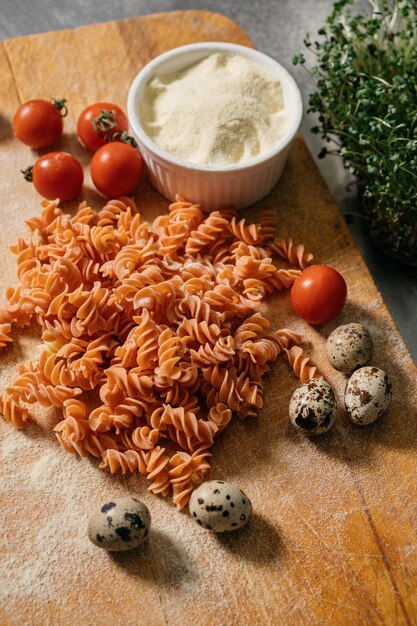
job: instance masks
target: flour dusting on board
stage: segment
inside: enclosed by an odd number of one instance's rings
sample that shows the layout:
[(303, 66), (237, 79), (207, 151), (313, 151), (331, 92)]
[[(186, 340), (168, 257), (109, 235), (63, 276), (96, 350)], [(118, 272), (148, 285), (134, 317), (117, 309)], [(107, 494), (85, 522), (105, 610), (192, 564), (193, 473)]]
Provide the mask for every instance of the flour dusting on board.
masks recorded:
[(58, 489), (58, 494), (61, 490), (61, 485), (57, 484), (56, 475), (60, 468), (59, 468), (61, 460), (58, 451), (44, 454), (38, 461), (32, 465), (29, 480), (29, 486), (31, 489), (41, 491), (45, 493), (55, 493)]
[[(14, 506), (15, 528), (1, 537), (1, 551), (0, 560), (4, 559), (0, 592), (0, 603), (4, 606), (24, 598), (29, 599), (35, 608), (37, 603), (52, 600), (58, 604), (66, 602), (68, 579), (88, 579), (94, 566), (104, 572), (115, 567), (119, 555), (112, 557), (92, 546), (86, 535), (87, 517), (95, 505), (115, 495), (139, 494), (152, 507), (155, 497), (147, 493), (143, 482), (134, 478), (129, 480), (117, 479), (99, 469), (97, 465), (67, 454), (57, 446), (55, 440), (44, 440), (42, 435), (29, 439), (26, 433), (13, 430), (6, 425), (7, 433), (2, 445), (3, 479), (0, 484), (0, 495), (2, 499), (9, 494), (11, 482), (17, 495)], [(165, 575), (172, 585), (181, 587), (188, 593), (198, 592), (191, 560), (187, 556), (184, 542), (167, 538), (164, 528), (169, 528), (171, 523), (160, 514), (165, 510), (165, 518), (178, 516), (174, 508), (166, 503), (160, 503), (159, 514), (152, 522), (159, 545), (153, 546), (154, 555), (150, 556), (149, 545), (143, 550), (145, 557), (143, 565), (146, 569), (145, 577), (152, 576), (150, 559), (172, 560)], [(34, 523), (30, 522), (25, 510), (36, 506), (39, 512)], [(33, 462), (27, 462), (27, 453), (30, 448)], [(121, 555), (127, 563), (131, 556)], [(106, 592), (98, 589), (98, 594)]]

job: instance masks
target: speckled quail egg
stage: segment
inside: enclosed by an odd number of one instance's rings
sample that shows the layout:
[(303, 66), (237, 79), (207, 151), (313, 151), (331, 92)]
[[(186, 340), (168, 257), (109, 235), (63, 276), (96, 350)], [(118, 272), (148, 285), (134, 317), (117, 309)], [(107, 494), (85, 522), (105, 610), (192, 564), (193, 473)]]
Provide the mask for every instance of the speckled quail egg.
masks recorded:
[(296, 389), (291, 398), (289, 406), (289, 413), (292, 424), (298, 429), (308, 434), (321, 434), (329, 430), (332, 426), (335, 420), (337, 405), (335, 395), (331, 386), (323, 378), (313, 378)]
[(348, 381), (345, 393), (345, 405), (351, 419), (355, 424), (362, 425), (370, 424), (383, 414), (388, 407), (392, 398), (391, 383), (386, 373), (377, 367), (370, 366), (357, 369)]
[(336, 328), (327, 339), (326, 350), (329, 362), (333, 367), (339, 371), (347, 373), (351, 372), (357, 368), (365, 365), (370, 362), (373, 352), (373, 341), (368, 329), (361, 324), (355, 323), (350, 323)]
[(87, 530), (89, 538), (95, 545), (108, 551), (125, 551), (136, 547), (145, 540), (148, 535), (151, 521), (150, 513), (146, 505), (136, 498), (130, 497), (123, 497), (108, 502), (95, 511), (90, 517)]
[(193, 493), (190, 500), (190, 514), (197, 523), (204, 528), (219, 533), (236, 530), (247, 524), (251, 515), (252, 507), (250, 500), (240, 489), (229, 483), (219, 480), (213, 480), (201, 484)]

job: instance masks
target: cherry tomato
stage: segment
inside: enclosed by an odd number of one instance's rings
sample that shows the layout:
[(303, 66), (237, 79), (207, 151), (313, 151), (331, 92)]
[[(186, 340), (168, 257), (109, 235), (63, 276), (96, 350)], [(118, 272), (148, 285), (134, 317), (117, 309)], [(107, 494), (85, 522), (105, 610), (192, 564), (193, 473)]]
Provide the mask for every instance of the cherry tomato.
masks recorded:
[(51, 200), (59, 198), (62, 203), (79, 195), (83, 182), (83, 170), (81, 165), (74, 157), (67, 153), (63, 152), (51, 152), (40, 157), (33, 166), (24, 172), (25, 180), (31, 180), (39, 194), (46, 198)]
[(97, 189), (107, 197), (113, 198), (132, 193), (138, 186), (142, 178), (144, 170), (144, 164), (141, 156), (137, 149), (128, 144), (121, 142), (112, 142), (100, 148), (93, 156), (91, 163), (91, 173), (92, 179)]
[(306, 321), (311, 324), (318, 325), (326, 324), (334, 319), (342, 310), (345, 304), (347, 295), (347, 288), (346, 283), (342, 275), (333, 268), (325, 265), (314, 265), (304, 270), (294, 283), (291, 292), (291, 302), (293, 309), (297, 315)]
[(113, 140), (113, 135), (118, 132), (123, 131), (128, 131), (128, 120), (121, 108), (114, 104), (103, 102), (99, 102), (89, 106), (80, 114), (77, 125), (77, 135), (80, 142), (84, 147), (90, 151), (94, 152), (107, 143)]
[(17, 111), (13, 120), (13, 127), (14, 133), (17, 139), (34, 149), (39, 149), (49, 147), (59, 140), (63, 131), (63, 117), (68, 113), (65, 104), (65, 100), (62, 100), (49, 102), (44, 100), (37, 99), (28, 101), (21, 106)]

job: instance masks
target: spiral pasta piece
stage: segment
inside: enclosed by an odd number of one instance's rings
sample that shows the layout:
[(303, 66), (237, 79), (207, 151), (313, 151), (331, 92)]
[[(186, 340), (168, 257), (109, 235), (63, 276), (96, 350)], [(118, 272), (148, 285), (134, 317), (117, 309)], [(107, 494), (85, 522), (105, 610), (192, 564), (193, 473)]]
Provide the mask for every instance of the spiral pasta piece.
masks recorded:
[(115, 276), (120, 280), (129, 276), (140, 268), (147, 259), (152, 259), (156, 246), (156, 245), (151, 237), (144, 245), (138, 244), (137, 243), (124, 246), (117, 255), (112, 264), (112, 270)]
[(269, 292), (271, 292), (275, 289), (279, 290), (284, 288), (287, 289), (292, 285), (301, 272), (301, 270), (294, 270), (278, 269), (277, 271), (265, 280), (265, 283), (268, 287)]
[(25, 399), (26, 402), (33, 403), (36, 401), (43, 406), (47, 407), (52, 406), (59, 407), (63, 405), (65, 401), (74, 397), (82, 393), (81, 389), (77, 387), (72, 388), (64, 385), (48, 385), (40, 383), (37, 387), (33, 384), (29, 386), (31, 393), (30, 399)]
[(229, 228), (234, 237), (239, 240), (251, 245), (255, 245), (261, 242), (262, 236), (261, 226), (257, 224), (246, 225), (245, 218), (238, 221), (236, 217), (233, 217), (229, 224)]
[(155, 370), (156, 374), (161, 377), (165, 377), (171, 379), (175, 379), (179, 369), (177, 366), (181, 358), (179, 350), (180, 350), (180, 338), (175, 335), (171, 329), (167, 328), (160, 334), (158, 341), (158, 366)]
[(205, 380), (212, 386), (207, 399), (210, 406), (220, 403), (224, 403), (229, 408), (233, 411), (238, 411), (244, 398), (240, 394), (236, 383), (237, 379), (237, 371), (234, 367), (229, 369), (217, 365), (206, 368), (203, 372)]
[(78, 420), (81, 419), (85, 419), (87, 415), (87, 407), (85, 403), (79, 400), (75, 399), (71, 399), (64, 402), (63, 409), (64, 418), (71, 417)]
[(176, 202), (171, 204), (169, 208), (169, 216), (164, 216), (155, 220), (154, 224), (154, 228), (160, 232), (160, 246), (159, 250), (162, 255), (169, 255), (174, 259), (180, 251), (186, 244), (188, 238), (191, 231), (199, 226), (203, 219), (203, 215), (200, 209), (200, 205), (194, 205), (184, 200), (177, 194)]
[(262, 365), (268, 362), (274, 361), (283, 350), (282, 345), (278, 337), (273, 336), (266, 336), (258, 340), (246, 342), (241, 346), (242, 353), (248, 354), (252, 361), (257, 364)]
[(151, 429), (147, 426), (143, 426), (132, 429), (128, 429), (128, 428), (121, 430), (116, 437), (116, 442), (120, 451), (131, 450), (145, 450), (145, 451), (153, 449), (159, 441), (160, 435), (159, 430), (155, 429)]
[(144, 309), (140, 316), (135, 316), (134, 320), (136, 324), (126, 339), (123, 345), (119, 346), (115, 352), (116, 361), (122, 366), (126, 368), (138, 367), (143, 374), (154, 371), (158, 359), (158, 355), (160, 330), (151, 317), (148, 310)]
[(94, 368), (92, 361), (88, 360), (84, 367), (75, 368), (73, 363), (69, 363), (67, 359), (60, 359), (57, 353), (50, 354), (47, 350), (41, 354), (39, 361), (39, 370), (47, 381), (55, 386), (78, 387), (84, 390), (89, 390), (95, 388), (98, 383), (97, 375), (100, 371)]
[(55, 426), (54, 430), (57, 438), (60, 443), (68, 452), (77, 453), (84, 458), (89, 456), (100, 457), (104, 450), (112, 449), (117, 450), (117, 445), (113, 438), (106, 434), (102, 433), (94, 433), (90, 431), (88, 419), (85, 419), (86, 411), (81, 402), (73, 401), (71, 403), (65, 402), (64, 419)]
[(220, 328), (215, 324), (208, 325), (206, 321), (199, 322), (194, 319), (184, 319), (178, 327), (178, 338), (181, 338), (181, 345), (189, 345), (193, 343), (206, 344), (206, 343), (215, 344), (217, 338), (220, 333)]
[(193, 450), (203, 443), (212, 444), (217, 428), (216, 424), (209, 421), (198, 419), (193, 411), (187, 411), (182, 407), (175, 408), (169, 405), (163, 405), (163, 411), (160, 416), (160, 423), (168, 425), (168, 431), (173, 439), (177, 441), (182, 448)]
[(267, 330), (270, 326), (269, 321), (261, 314), (258, 312), (247, 318), (237, 329), (234, 336), (235, 347), (240, 348), (244, 343), (254, 339)]
[(111, 294), (109, 289), (101, 287), (100, 283), (96, 282), (90, 291), (83, 290), (81, 286), (75, 291), (68, 295), (68, 301), (75, 309), (75, 315), (80, 329), (90, 335), (98, 331), (109, 331), (113, 328), (114, 321), (122, 309)]
[(13, 340), (11, 336), (11, 325), (10, 323), (6, 323), (4, 324), (0, 324), (0, 348), (4, 348), (7, 344), (12, 342)]
[(204, 446), (195, 450), (191, 456), (185, 452), (179, 452), (172, 456), (170, 460), (169, 481), (173, 490), (173, 501), (179, 511), (183, 509), (187, 504), (195, 484), (201, 483), (210, 467), (207, 460), (211, 455)]
[(194, 255), (204, 248), (206, 246), (210, 244), (222, 234), (228, 226), (228, 220), (226, 219), (218, 212), (213, 212), (198, 226), (197, 230), (191, 232), (186, 244), (185, 249), (187, 254)]
[(182, 284), (182, 280), (178, 277), (164, 281), (148, 287), (144, 287), (137, 292), (134, 299), (134, 309), (147, 308), (154, 308), (156, 304), (165, 305), (169, 298), (174, 298), (180, 295), (180, 288)]
[(269, 292), (265, 284), (262, 280), (256, 279), (245, 279), (243, 282), (244, 288), (243, 295), (249, 300), (255, 303), (262, 301), (265, 297), (265, 295)]
[(137, 428), (133, 430), (132, 435), (132, 441), (135, 446), (140, 449), (145, 450), (149, 450), (153, 449), (156, 445), (160, 437), (158, 429), (151, 429), (147, 426), (143, 426)]
[(137, 304), (139, 300), (137, 293), (144, 288), (164, 281), (164, 277), (159, 267), (155, 265), (150, 265), (143, 268), (142, 272), (135, 272), (122, 281), (120, 285), (115, 287), (114, 292), (118, 302), (124, 306), (132, 304), (135, 309), (139, 308)]
[(276, 273), (277, 269), (275, 265), (272, 264), (270, 258), (257, 259), (245, 254), (244, 256), (237, 257), (236, 262), (236, 274), (241, 281), (247, 278), (254, 278), (260, 280), (266, 280)]
[(262, 238), (263, 246), (265, 243), (273, 240), (275, 236), (276, 224), (276, 212), (272, 210), (268, 210), (261, 213), (259, 216), (257, 221), (259, 225)]
[(29, 424), (30, 418), (28, 410), (20, 405), (18, 401), (12, 396), (6, 393), (0, 397), (0, 412), (3, 416), (5, 420), (9, 422), (18, 429), (23, 429)]
[[(199, 404), (198, 399), (192, 392), (193, 391), (192, 387), (185, 387), (179, 382), (175, 381), (172, 386), (169, 387), (163, 395), (165, 404), (171, 404), (172, 406), (181, 407), (188, 411), (192, 411), (197, 408)], [(196, 389), (199, 387), (199, 381), (197, 381)]]
[(140, 450), (126, 450), (125, 452), (121, 452), (115, 449), (108, 449), (103, 451), (102, 456), (102, 462), (100, 465), (101, 468), (108, 468), (112, 474), (120, 472), (124, 475), (129, 472), (132, 473), (136, 471), (143, 475), (145, 475), (147, 471), (147, 465), (145, 459), (145, 453)]
[(93, 410), (88, 417), (88, 420), (90, 428), (93, 431), (105, 432), (111, 430), (113, 423), (113, 412), (112, 407), (106, 405), (102, 405)]
[(178, 482), (170, 483), (172, 487), (172, 499), (178, 510), (182, 510), (187, 504), (191, 496), (194, 486), (192, 482), (184, 480)]
[(151, 380), (145, 376), (142, 376), (133, 370), (127, 371), (124, 367), (113, 365), (105, 370), (106, 382), (100, 387), (100, 397), (103, 402), (109, 406), (116, 407), (129, 400), (137, 398), (141, 405), (146, 406), (154, 400), (151, 390), (153, 385)]
[(208, 325), (214, 324), (221, 327), (223, 321), (223, 317), (219, 312), (215, 311), (199, 297), (194, 295), (187, 295), (182, 299), (178, 305), (179, 317), (176, 318), (179, 323), (184, 318), (196, 320), (198, 322), (204, 322)]
[(284, 349), (287, 356), (289, 363), (297, 377), (302, 381), (300, 382), (306, 382), (312, 378), (316, 378), (322, 376), (317, 372), (317, 368), (309, 363), (309, 358), (304, 356), (302, 348), (298, 346), (294, 346), (289, 349)]
[(280, 342), (284, 348), (288, 348), (291, 343), (300, 344), (302, 340), (302, 335), (290, 329), (285, 328), (277, 331), (273, 334), (278, 338), (279, 338)]
[(55, 219), (63, 215), (63, 211), (59, 207), (59, 201), (55, 200), (51, 201), (45, 199), (41, 201), (42, 210), (40, 216), (37, 215), (26, 220), (26, 224), (32, 232), (37, 231), (41, 234), (44, 234), (48, 226), (53, 223)]
[(238, 259), (242, 257), (250, 257), (256, 260), (266, 259), (271, 262), (270, 256), (266, 249), (260, 246), (250, 245), (242, 241), (237, 240), (232, 243), (230, 247), (230, 254), (231, 252), (230, 260), (234, 262)]
[(90, 225), (95, 225), (98, 221), (98, 216), (88, 204), (84, 200), (79, 206), (75, 214), (72, 219), (72, 223), (78, 223)]
[(73, 398), (82, 392), (81, 388), (57, 384), (58, 385), (51, 384), (40, 370), (38, 364), (36, 367), (30, 362), (25, 366), (18, 367), (19, 376), (12, 385), (6, 388), (6, 392), (13, 397), (18, 402), (21, 400), (30, 404), (37, 402), (43, 406), (47, 407), (52, 406), (62, 406), (66, 400)]
[(226, 285), (216, 285), (212, 290), (206, 291), (203, 297), (204, 302), (216, 311), (224, 313), (225, 317), (230, 317), (234, 316), (239, 317), (243, 317), (253, 312), (254, 308), (254, 304), (250, 301), (244, 298), (234, 289)]
[(169, 224), (167, 228), (167, 233), (161, 237), (159, 243), (160, 243), (159, 252), (164, 255), (170, 255), (174, 258), (179, 250), (182, 248), (188, 237), (189, 233), (189, 227), (188, 222), (185, 220)]
[(65, 419), (56, 425), (54, 429), (57, 436), (61, 443), (71, 446), (85, 439), (89, 433), (89, 425), (88, 420), (72, 415), (66, 415)]
[(301, 269), (305, 269), (307, 266), (314, 258), (312, 253), (305, 252), (305, 247), (301, 244), (295, 246), (291, 238), (286, 239), (282, 238), (277, 238), (268, 246), (268, 250), (273, 254), (277, 254), (283, 258), (287, 259), (291, 264), (298, 264)]
[(129, 197), (121, 197), (118, 199), (109, 200), (107, 204), (100, 210), (96, 216), (98, 226), (113, 226), (120, 220), (121, 216), (129, 211), (136, 214), (136, 205)]
[(231, 360), (235, 353), (233, 337), (228, 336), (226, 337), (220, 337), (212, 346), (209, 342), (199, 347), (198, 351), (191, 349), (190, 352), (190, 357), (192, 362), (198, 365), (207, 365), (211, 363), (220, 363)]
[(111, 257), (119, 252), (127, 242), (127, 237), (126, 233), (120, 233), (114, 230), (113, 225), (101, 226), (93, 226), (90, 231), (91, 243), (100, 255), (105, 258)]
[(208, 416), (209, 421), (213, 423), (217, 426), (217, 430), (216, 434), (224, 430), (229, 423), (232, 417), (232, 411), (228, 408), (226, 404), (220, 402), (213, 406), (210, 410)]
[(169, 206), (169, 218), (171, 223), (180, 222), (186, 222), (189, 226), (190, 230), (197, 228), (204, 218), (204, 215), (201, 209), (201, 205), (192, 203), (187, 201), (177, 194), (175, 198), (177, 200)]
[(168, 494), (170, 486), (168, 469), (167, 467), (169, 463), (169, 456), (165, 454), (165, 449), (158, 446), (148, 451), (145, 456), (146, 462), (147, 480), (151, 481), (148, 490), (155, 494), (166, 495)]

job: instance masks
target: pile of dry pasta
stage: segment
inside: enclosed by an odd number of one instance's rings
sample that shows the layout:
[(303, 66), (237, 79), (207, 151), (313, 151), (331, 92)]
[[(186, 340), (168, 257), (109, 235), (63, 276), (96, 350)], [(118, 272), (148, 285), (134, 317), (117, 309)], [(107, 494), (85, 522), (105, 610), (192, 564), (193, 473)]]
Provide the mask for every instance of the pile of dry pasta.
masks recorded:
[[(262, 405), (262, 377), (279, 354), (284, 352), (297, 375), (304, 381), (316, 374), (302, 353), (299, 334), (286, 329), (267, 334), (269, 323), (257, 310), (258, 303), (271, 292), (290, 287), (301, 269), (278, 269), (271, 257), (281, 257), (302, 268), (312, 259), (302, 245), (293, 246), (292, 241), (275, 237), (274, 212), (264, 212), (256, 224), (247, 225), (233, 210), (225, 209), (204, 216), (200, 208), (178, 197), (167, 215), (159, 216), (151, 226), (143, 221), (133, 201), (127, 198), (111, 201), (96, 214), (84, 201), (73, 217), (62, 212), (57, 203), (44, 201), (41, 215), (28, 220), (29, 240), (19, 239), (11, 250), (17, 255), (19, 287), (6, 289), (7, 304), (0, 312), (0, 346), (9, 343), (12, 324), (22, 327), (34, 320), (41, 326), (44, 348), (38, 360), (19, 365), (17, 378), (0, 399), (0, 411), (17, 429), (26, 426), (32, 419), (26, 404), (63, 407), (63, 419), (55, 427), (56, 436), (67, 451), (102, 458), (101, 467), (124, 473), (137, 471), (148, 478), (150, 492), (167, 495), (171, 492), (178, 509), (186, 505), (194, 485), (202, 480), (209, 467), (210, 448), (215, 437), (228, 425), (234, 413), (243, 418), (254, 415)], [(87, 392), (97, 390), (102, 404), (91, 411)]]

